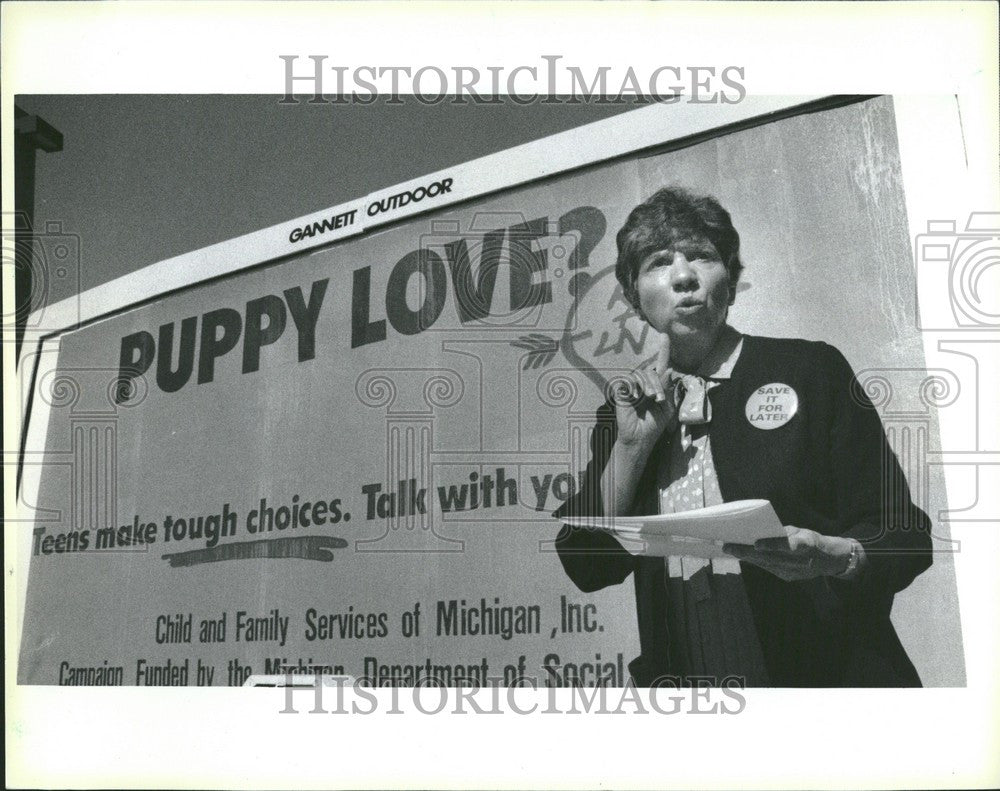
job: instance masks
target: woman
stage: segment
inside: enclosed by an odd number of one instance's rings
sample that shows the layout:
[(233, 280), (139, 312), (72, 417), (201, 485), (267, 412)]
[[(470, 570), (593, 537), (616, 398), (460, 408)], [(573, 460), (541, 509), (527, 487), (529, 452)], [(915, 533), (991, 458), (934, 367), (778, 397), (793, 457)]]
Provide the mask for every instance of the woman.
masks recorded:
[(642, 655), (629, 665), (636, 684), (718, 682), (736, 676), (749, 686), (919, 686), (920, 681), (889, 620), (893, 597), (931, 564), (929, 520), (913, 503), (896, 457), (889, 448), (877, 412), (856, 385), (850, 366), (836, 349), (823, 343), (742, 335), (725, 322), (740, 276), (739, 238), (726, 211), (714, 199), (665, 188), (634, 209), (618, 235), (617, 277), (628, 300), (662, 340), (655, 363), (632, 374), (632, 398), (617, 397), (599, 411), (585, 487), (558, 512), (559, 516), (657, 514), (752, 498), (768, 499), (786, 528), (787, 539), (767, 539), (754, 546), (725, 546), (731, 557), (712, 560), (632, 556), (608, 533), (564, 526), (556, 544), (568, 576), (584, 591), (594, 591), (634, 575)]

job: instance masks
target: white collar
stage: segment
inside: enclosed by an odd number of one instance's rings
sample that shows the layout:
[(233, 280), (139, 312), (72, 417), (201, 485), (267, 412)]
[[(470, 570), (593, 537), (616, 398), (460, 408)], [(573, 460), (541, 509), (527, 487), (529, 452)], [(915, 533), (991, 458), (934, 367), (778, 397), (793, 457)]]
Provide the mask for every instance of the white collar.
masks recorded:
[(743, 335), (727, 324), (722, 329), (716, 343), (697, 370), (696, 375), (706, 379), (720, 380), (729, 379), (742, 351)]

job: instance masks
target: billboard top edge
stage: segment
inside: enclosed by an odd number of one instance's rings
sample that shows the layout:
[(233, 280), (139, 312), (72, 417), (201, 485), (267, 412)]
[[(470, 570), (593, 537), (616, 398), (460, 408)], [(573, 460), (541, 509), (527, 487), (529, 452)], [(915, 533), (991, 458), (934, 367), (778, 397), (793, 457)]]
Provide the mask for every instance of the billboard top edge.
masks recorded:
[[(46, 336), (57, 334), (164, 294), (313, 248), (330, 244), (429, 210), (435, 210), (510, 188), (679, 140), (831, 98), (822, 96), (748, 96), (741, 103), (725, 105), (655, 104), (532, 141), (369, 193), (365, 196), (160, 261), (38, 310), (45, 313)], [(35, 324), (33, 315), (27, 326)]]

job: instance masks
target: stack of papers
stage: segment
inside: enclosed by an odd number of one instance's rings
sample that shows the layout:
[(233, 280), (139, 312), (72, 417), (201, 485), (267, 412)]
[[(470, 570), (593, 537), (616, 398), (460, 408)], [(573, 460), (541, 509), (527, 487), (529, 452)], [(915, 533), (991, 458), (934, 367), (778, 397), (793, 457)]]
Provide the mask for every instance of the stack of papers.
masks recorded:
[(571, 526), (603, 530), (615, 535), (626, 549), (633, 554), (657, 556), (689, 556), (709, 558), (726, 556), (721, 549), (724, 543), (751, 545), (758, 539), (787, 536), (769, 500), (742, 500), (679, 513), (649, 516), (617, 517), (587, 517), (565, 518), (560, 521)]

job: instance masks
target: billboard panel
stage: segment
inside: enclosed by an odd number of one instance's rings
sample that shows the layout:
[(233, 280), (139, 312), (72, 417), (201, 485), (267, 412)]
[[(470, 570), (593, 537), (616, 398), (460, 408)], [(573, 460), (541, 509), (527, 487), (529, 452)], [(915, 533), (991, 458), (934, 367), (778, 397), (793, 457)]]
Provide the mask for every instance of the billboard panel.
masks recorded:
[[(169, 295), (61, 335), (57, 365), (34, 382), (49, 415), (33, 536), (18, 681), (37, 684), (238, 685), (254, 674), (334, 672), (391, 684), (413, 684), (432, 677), (451, 683), (625, 684), (628, 662), (638, 653), (633, 592), (628, 584), (586, 595), (571, 586), (553, 549), (558, 525), (549, 515), (579, 488), (597, 408), (610, 381), (653, 354), (647, 326), (625, 300), (614, 276), (615, 234), (632, 207), (665, 183), (714, 194), (730, 211), (742, 235), (746, 273), (730, 321), (744, 333), (824, 339), (842, 349), (857, 371), (883, 372), (908, 393), (925, 363), (910, 306), (913, 282), (891, 100), (878, 99), (747, 129), (654, 155), (629, 157), (399, 220), (364, 234)], [(920, 667), (920, 638), (927, 626), (921, 599), (933, 588), (954, 599), (954, 574), (945, 560), (897, 598), (896, 624), (926, 683), (953, 683), (963, 677), (957, 618), (942, 614), (934, 629), (946, 647)], [(902, 437), (937, 441), (935, 417), (882, 405), (891, 440), (901, 454), (919, 505), (932, 514), (944, 507), (943, 481), (924, 479), (927, 465)], [(448, 173), (383, 194), (362, 210), (391, 213), (452, 188)], [(293, 228), (301, 237), (329, 231), (322, 223)]]

